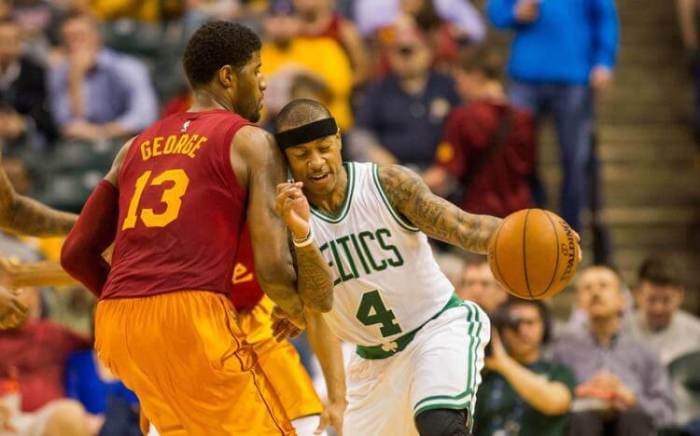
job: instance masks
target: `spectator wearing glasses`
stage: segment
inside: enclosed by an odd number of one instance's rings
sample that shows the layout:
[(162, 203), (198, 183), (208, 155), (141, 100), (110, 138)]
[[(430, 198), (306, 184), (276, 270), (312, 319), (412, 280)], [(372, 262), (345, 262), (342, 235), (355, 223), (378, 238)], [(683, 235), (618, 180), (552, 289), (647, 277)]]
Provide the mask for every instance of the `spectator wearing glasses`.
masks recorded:
[(557, 436), (566, 434), (568, 414), (572, 401), (575, 379), (570, 369), (564, 365), (547, 360), (543, 355), (543, 345), (549, 340), (550, 332), (548, 308), (540, 301), (528, 301), (511, 298), (491, 318), (497, 331), (493, 333), (490, 346), (492, 351), (487, 354), (482, 384), (477, 394), (474, 436), (484, 435)]
[(357, 129), (350, 138), (351, 155), (354, 159), (371, 161), (383, 164), (399, 163), (422, 171), (430, 166), (442, 133), (443, 124), (449, 112), (459, 101), (452, 78), (432, 69), (433, 53), (424, 35), (412, 24), (394, 30), (389, 46), (388, 55), (391, 72), (384, 78), (371, 84), (357, 111)]

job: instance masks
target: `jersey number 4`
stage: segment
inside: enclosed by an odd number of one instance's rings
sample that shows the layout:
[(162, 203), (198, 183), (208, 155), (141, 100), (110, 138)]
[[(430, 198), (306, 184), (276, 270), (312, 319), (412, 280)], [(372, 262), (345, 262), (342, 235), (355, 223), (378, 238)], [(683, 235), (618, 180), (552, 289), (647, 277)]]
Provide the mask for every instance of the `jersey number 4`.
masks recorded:
[(172, 169), (163, 172), (151, 180), (152, 171), (149, 170), (145, 172), (137, 179), (134, 193), (131, 199), (126, 217), (122, 226), (122, 230), (130, 229), (135, 227), (137, 222), (140, 201), (147, 184), (151, 186), (159, 186), (168, 182), (172, 183), (171, 187), (163, 191), (160, 201), (166, 205), (165, 211), (156, 214), (152, 208), (141, 208), (140, 217), (146, 227), (164, 227), (173, 221), (178, 217), (182, 203), (182, 198), (187, 190), (189, 183), (189, 178), (183, 169)]
[(373, 290), (362, 295), (356, 316), (358, 320), (366, 326), (381, 324), (380, 332), (385, 337), (393, 335), (403, 331), (396, 321), (393, 311), (387, 309), (382, 300), (378, 290)]

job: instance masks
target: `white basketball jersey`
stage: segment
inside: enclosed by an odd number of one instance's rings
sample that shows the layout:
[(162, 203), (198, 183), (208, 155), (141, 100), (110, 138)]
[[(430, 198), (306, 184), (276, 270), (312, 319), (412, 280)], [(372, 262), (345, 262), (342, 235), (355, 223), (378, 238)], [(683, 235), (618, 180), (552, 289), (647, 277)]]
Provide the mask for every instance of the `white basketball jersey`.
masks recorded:
[(444, 307), (454, 292), (453, 286), (439, 268), (433, 256), (427, 237), (392, 208), (379, 182), (377, 166), (373, 164), (348, 162), (345, 166), (348, 174), (348, 186), (344, 203), (336, 217), (312, 208), (311, 225), (314, 237), (324, 256), (334, 272), (334, 303), (332, 311), (325, 314), (325, 320), (333, 331), (342, 339), (353, 344), (369, 346), (387, 343), (421, 326)]

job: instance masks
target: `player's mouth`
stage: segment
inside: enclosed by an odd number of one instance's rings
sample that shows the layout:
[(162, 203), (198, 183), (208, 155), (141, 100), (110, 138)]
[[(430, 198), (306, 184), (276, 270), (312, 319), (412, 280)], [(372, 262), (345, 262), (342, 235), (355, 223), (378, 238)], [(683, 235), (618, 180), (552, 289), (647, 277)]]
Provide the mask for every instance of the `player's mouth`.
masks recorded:
[(329, 179), (329, 175), (327, 172), (326, 174), (314, 175), (310, 175), (309, 178), (313, 183), (323, 183)]

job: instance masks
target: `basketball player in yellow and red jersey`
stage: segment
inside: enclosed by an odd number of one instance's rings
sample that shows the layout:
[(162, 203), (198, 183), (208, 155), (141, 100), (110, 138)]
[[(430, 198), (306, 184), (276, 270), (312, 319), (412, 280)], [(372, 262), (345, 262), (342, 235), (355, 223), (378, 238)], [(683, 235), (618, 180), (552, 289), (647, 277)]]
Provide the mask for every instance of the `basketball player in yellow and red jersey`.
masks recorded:
[[(165, 117), (128, 142), (119, 153), (110, 172), (92, 194), (63, 247), (61, 262), (65, 270), (99, 296), (95, 324), (96, 348), (102, 361), (139, 396), (143, 412), (163, 435), (265, 435), (294, 433), (283, 407), (258, 363), (238, 324), (236, 312), (228, 296), (231, 290), (235, 253), (243, 223), (249, 221), (252, 244), (265, 248), (254, 253), (255, 270), (263, 290), (302, 328), (304, 310), (328, 311), (332, 304), (332, 275), (311, 236), (308, 208), (295, 209), (288, 225), (295, 242), (294, 253), (299, 271), (295, 273), (287, 240), (287, 229), (274, 211), (275, 186), (285, 180), (285, 166), (272, 138), (266, 132), (249, 124), (258, 120), (265, 85), (260, 72), (260, 39), (246, 27), (230, 22), (213, 22), (200, 27), (190, 40), (184, 52), (184, 68), (193, 90), (193, 105), (189, 112)], [(102, 251), (115, 242), (111, 268), (101, 257)]]

